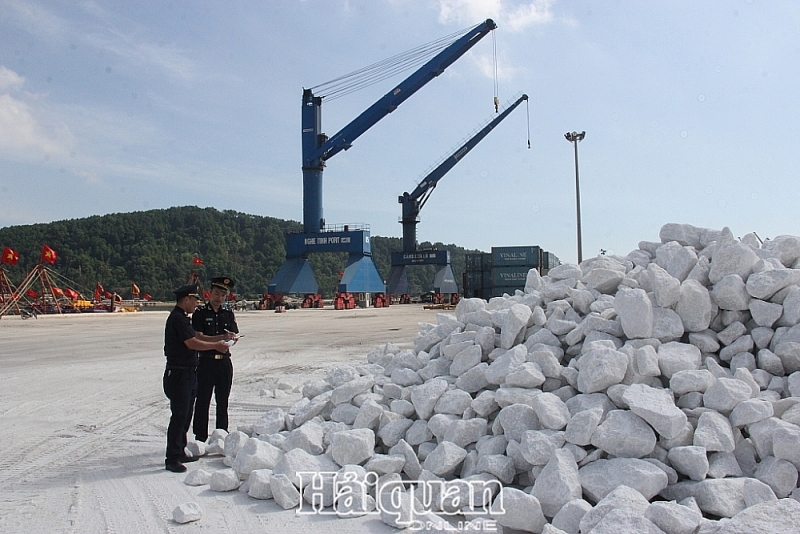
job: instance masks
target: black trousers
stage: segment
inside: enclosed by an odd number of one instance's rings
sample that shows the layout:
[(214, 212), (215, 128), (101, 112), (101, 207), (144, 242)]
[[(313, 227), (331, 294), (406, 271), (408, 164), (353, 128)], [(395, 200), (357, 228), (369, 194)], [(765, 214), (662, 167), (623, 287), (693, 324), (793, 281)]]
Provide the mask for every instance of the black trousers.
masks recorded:
[(170, 401), (171, 416), (167, 432), (166, 461), (176, 460), (184, 456), (187, 443), (187, 433), (191, 425), (193, 407), (197, 391), (197, 372), (193, 369), (168, 369), (164, 372), (163, 383), (164, 393)]
[(216, 403), (216, 428), (226, 430), (228, 429), (228, 401), (231, 389), (233, 376), (233, 367), (230, 357), (216, 360), (211, 357), (201, 356), (197, 373), (198, 386), (194, 414), (193, 430), (195, 435), (195, 440), (204, 441), (208, 438), (209, 413), (211, 398), (213, 392)]

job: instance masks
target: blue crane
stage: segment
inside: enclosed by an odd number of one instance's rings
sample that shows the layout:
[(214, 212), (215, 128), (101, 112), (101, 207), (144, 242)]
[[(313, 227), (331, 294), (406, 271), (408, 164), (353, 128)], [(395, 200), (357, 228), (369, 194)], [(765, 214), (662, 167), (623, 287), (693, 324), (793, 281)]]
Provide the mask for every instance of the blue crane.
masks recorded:
[(317, 252), (349, 252), (348, 263), (338, 287), (339, 293), (385, 293), (386, 287), (372, 261), (368, 227), (340, 226), (326, 226), (322, 208), (322, 177), (326, 161), (341, 151), (349, 149), (354, 141), (467, 52), (480, 40), (497, 27), (490, 18), (469, 30), (436, 55), (330, 138), (322, 132), (321, 110), (323, 97), (315, 96), (311, 89), (304, 89), (302, 99), (302, 113), (303, 233), (286, 235), (287, 259), (269, 283), (268, 293), (272, 295), (295, 293), (316, 294), (319, 288), (308, 260), (309, 254)]
[(430, 250), (424, 251), (417, 251), (417, 236), (416, 227), (420, 220), (418, 215), (440, 180), (501, 122), (524, 101), (528, 101), (528, 95), (522, 94), (516, 101), (507, 107), (495, 118), (487, 123), (421, 180), (412, 193), (405, 192), (397, 200), (402, 206), (401, 220), (403, 236), (402, 242), (403, 250), (392, 254), (392, 267), (388, 282), (388, 290), (391, 295), (402, 295), (401, 302), (407, 302), (408, 286), (405, 270), (407, 265), (420, 265), (431, 264), (439, 266), (434, 283), (434, 291), (437, 295), (444, 294), (458, 294), (458, 288), (450, 264), (449, 251)]

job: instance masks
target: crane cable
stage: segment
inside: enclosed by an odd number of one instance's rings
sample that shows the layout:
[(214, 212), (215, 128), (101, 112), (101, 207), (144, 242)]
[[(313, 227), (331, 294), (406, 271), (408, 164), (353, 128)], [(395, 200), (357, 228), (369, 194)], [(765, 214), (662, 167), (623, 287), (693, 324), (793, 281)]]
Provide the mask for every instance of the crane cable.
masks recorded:
[(499, 90), (498, 75), (497, 60), (496, 39), (496, 35), (493, 29), (492, 33), (493, 53), (493, 60), (494, 88), (494, 101), (495, 113), (499, 113)]
[(369, 86), (420, 65), (473, 29), (474, 26), (459, 31), (388, 58), (382, 60), (344, 75), (310, 88), (329, 101), (346, 95)]
[(529, 104), (529, 100), (526, 100), (526, 106), (527, 128), (527, 144), (529, 150), (531, 148), (530, 135), (530, 125)]

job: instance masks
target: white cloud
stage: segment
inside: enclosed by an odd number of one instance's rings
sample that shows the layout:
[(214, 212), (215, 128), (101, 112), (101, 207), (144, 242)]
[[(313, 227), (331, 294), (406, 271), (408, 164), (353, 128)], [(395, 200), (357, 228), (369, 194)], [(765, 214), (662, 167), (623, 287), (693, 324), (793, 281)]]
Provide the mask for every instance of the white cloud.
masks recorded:
[(0, 94), (0, 152), (5, 158), (24, 161), (65, 157), (69, 152), (68, 148), (73, 142), (73, 138), (66, 126), (60, 125), (54, 128), (45, 128), (35, 116), (26, 102), (14, 98), (8, 94)]
[(507, 28), (513, 32), (520, 32), (533, 25), (547, 23), (553, 21), (553, 14), (551, 8), (555, 0), (536, 0), (518, 5), (509, 0), (437, 0), (439, 7), (439, 21), (444, 24), (453, 22), (462, 25), (474, 24), (491, 17), (500, 27)]
[(113, 29), (109, 29), (103, 34), (88, 35), (86, 39), (91, 45), (116, 55), (133, 65), (137, 71), (144, 67), (155, 67), (167, 74), (179, 79), (190, 81), (195, 79), (197, 75), (197, 69), (194, 62), (186, 57), (184, 50), (168, 44), (155, 44), (142, 41), (141, 37), (123, 33)]
[(7, 91), (20, 88), (25, 81), (24, 77), (9, 69), (4, 66), (0, 65), (0, 91)]

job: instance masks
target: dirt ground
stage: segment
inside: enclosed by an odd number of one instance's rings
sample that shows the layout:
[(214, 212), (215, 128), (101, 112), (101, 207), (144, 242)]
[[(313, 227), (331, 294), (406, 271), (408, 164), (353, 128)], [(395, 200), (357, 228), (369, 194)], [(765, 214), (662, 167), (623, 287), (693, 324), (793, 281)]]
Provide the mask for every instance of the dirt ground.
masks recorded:
[[(185, 532), (288, 533), (312, 525), (318, 534), (348, 532), (394, 532), (374, 517), (351, 519), (299, 516), (269, 501), (257, 501), (240, 492), (221, 493), (183, 484), (184, 475), (165, 472), (163, 462), (169, 407), (160, 385), (164, 368), (163, 333), (167, 312), (41, 316), (37, 319), (3, 318), (0, 322), (0, 430), (0, 532)], [(230, 429), (253, 422), (270, 407), (287, 407), (301, 396), (298, 392), (277, 399), (265, 394), (279, 378), (299, 385), (342, 363), (363, 363), (369, 349), (389, 341), (410, 348), (419, 322), (435, 322), (436, 311), (425, 310), (418, 304), (378, 309), (338, 310), (295, 310), (281, 314), (263, 311), (238, 312), (239, 331), (247, 335), (233, 348), (234, 380), (230, 403)], [(201, 521), (180, 526), (171, 519), (174, 506), (195, 500), (205, 512)], [(190, 469), (203, 468), (210, 471), (224, 467), (218, 455), (186, 465)]]

